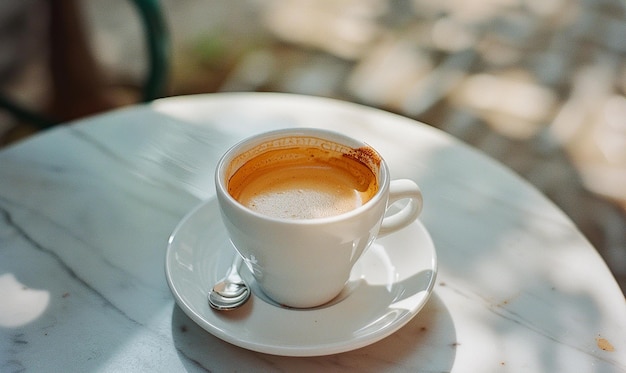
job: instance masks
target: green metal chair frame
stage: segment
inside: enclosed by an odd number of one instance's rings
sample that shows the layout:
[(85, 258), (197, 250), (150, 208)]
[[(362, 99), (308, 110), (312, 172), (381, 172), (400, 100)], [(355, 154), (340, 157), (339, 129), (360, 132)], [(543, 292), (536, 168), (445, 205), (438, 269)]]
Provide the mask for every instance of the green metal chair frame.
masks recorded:
[[(143, 102), (148, 102), (163, 96), (166, 88), (168, 67), (169, 67), (169, 37), (159, 1), (157, 0), (132, 0), (138, 11), (142, 22), (147, 45), (149, 66), (142, 88), (141, 98)], [(59, 123), (53, 119), (31, 110), (15, 102), (4, 95), (0, 94), (0, 109), (4, 109), (20, 120), (31, 123), (39, 128), (47, 128)]]

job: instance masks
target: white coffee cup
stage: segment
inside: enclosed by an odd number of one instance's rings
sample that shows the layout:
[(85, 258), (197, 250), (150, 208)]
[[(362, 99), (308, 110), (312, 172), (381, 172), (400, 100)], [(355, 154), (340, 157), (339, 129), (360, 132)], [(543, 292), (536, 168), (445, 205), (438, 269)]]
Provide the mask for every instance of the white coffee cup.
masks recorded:
[[(388, 167), (380, 155), (367, 144), (341, 134), (319, 129), (297, 128), (268, 132), (248, 138), (231, 147), (222, 157), (217, 166), (215, 178), (217, 196), (223, 220), (232, 243), (243, 258), (259, 286), (268, 297), (283, 305), (298, 308), (306, 308), (318, 306), (330, 301), (339, 294), (349, 279), (353, 265), (376, 238), (399, 230), (413, 222), (420, 214), (423, 204), (422, 194), (416, 182), (405, 179), (391, 181)], [(258, 155), (275, 149), (301, 149), (303, 144), (321, 149), (335, 149), (346, 155), (357, 152), (376, 178), (377, 190), (369, 200), (359, 207), (337, 215), (307, 219), (297, 218), (273, 217), (254, 210), (241, 203), (228, 192), (229, 180), (240, 167)], [(398, 212), (385, 216), (389, 206), (398, 200), (409, 200)]]

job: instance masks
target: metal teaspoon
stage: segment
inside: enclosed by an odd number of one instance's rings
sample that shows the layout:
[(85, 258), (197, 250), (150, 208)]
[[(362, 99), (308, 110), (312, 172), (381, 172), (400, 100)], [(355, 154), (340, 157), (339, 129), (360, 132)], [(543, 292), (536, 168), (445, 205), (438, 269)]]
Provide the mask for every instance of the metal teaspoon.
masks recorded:
[(247, 301), (250, 295), (250, 290), (241, 277), (238, 272), (238, 270), (242, 262), (242, 257), (236, 252), (231, 266), (223, 279), (216, 283), (208, 295), (209, 304), (213, 309), (220, 310), (231, 310), (239, 307)]

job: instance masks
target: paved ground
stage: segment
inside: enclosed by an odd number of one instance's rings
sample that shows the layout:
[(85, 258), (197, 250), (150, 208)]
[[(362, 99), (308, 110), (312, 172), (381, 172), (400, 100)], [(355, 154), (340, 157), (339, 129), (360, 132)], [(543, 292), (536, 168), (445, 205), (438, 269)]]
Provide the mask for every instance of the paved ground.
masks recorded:
[[(364, 0), (325, 0), (239, 1), (163, 0), (172, 39), (173, 59), (168, 95), (223, 91), (281, 91), (333, 97), (377, 107), (426, 122), (449, 133), (495, 157), (534, 184), (569, 215), (609, 264), (624, 290), (626, 286), (626, 34), (626, 2), (619, 0)], [(132, 8), (123, 0), (105, 2), (83, 1), (98, 58), (111, 74), (112, 94), (133, 97), (119, 87), (139, 80), (144, 70), (141, 29)], [(30, 130), (5, 120), (3, 127), (5, 139)], [(26, 82), (19, 88), (43, 96), (36, 84)]]

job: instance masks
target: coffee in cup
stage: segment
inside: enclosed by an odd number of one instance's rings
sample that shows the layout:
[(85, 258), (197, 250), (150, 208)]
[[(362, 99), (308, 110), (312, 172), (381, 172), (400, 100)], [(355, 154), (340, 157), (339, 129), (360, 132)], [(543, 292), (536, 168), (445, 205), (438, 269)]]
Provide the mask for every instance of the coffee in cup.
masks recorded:
[(359, 207), (368, 202), (378, 191), (377, 179), (370, 167), (361, 161), (358, 152), (344, 153), (328, 148), (300, 146), (285, 148), (273, 149), (255, 156), (242, 165), (228, 180), (228, 192), (239, 202), (252, 210), (275, 218), (298, 219), (322, 218), (341, 214)]

